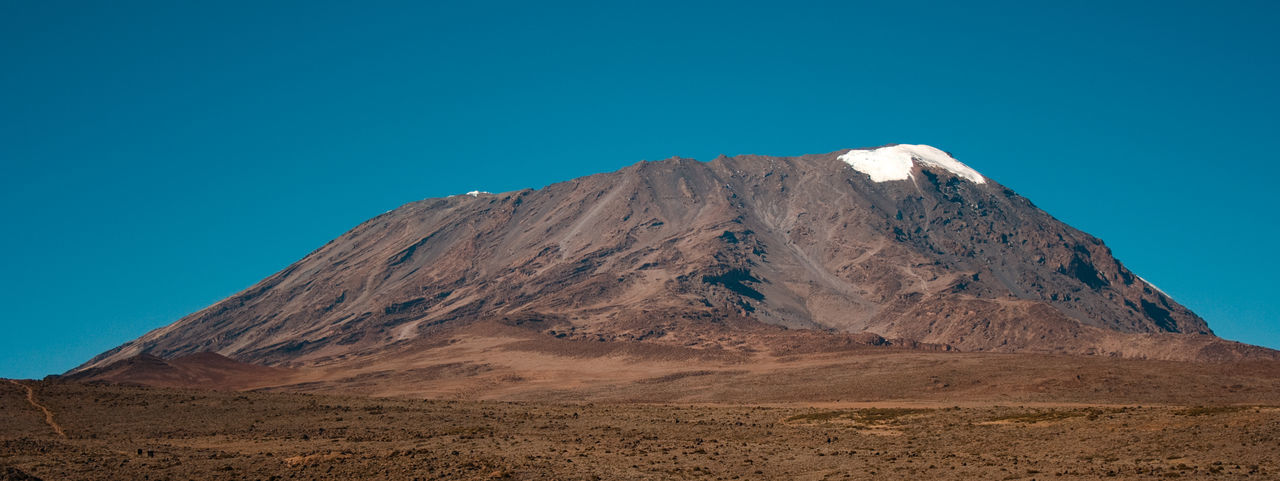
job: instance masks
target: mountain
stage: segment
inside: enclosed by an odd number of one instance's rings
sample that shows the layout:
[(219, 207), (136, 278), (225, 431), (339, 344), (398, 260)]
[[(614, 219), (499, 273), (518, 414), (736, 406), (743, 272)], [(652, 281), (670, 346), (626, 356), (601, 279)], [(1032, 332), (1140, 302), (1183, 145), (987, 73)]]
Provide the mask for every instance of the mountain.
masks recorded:
[(101, 368), (145, 354), (168, 359), (207, 351), (266, 366), (378, 372), (424, 365), (426, 357), (439, 365), (465, 353), (482, 366), (499, 351), (609, 352), (644, 358), (748, 359), (761, 352), (823, 351), (848, 346), (888, 346), (912, 349), (1051, 353), (1190, 360), (1224, 360), (1251, 357), (1275, 358), (1277, 352), (1218, 339), (1201, 318), (1122, 265), (1101, 240), (1062, 223), (1019, 195), (937, 149), (922, 145), (890, 145), (799, 157), (723, 156), (706, 163), (677, 157), (537, 188), (496, 194), (477, 192), (414, 202), (371, 219), (246, 290), (98, 356), (74, 370)]

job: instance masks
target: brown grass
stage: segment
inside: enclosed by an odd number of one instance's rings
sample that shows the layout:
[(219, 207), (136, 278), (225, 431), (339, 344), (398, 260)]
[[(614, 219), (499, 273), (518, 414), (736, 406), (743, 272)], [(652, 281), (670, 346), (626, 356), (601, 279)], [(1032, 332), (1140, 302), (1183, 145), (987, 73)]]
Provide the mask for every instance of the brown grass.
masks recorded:
[(853, 408), (581, 402), (564, 403), (424, 400), (246, 392), (219, 392), (37, 382), (39, 400), (56, 413), (68, 436), (65, 440), (49, 429), (39, 411), (29, 407), (21, 387), (0, 382), (0, 412), (13, 413), (0, 424), (0, 479), (31, 475), (48, 480), (181, 479), (185, 480), (262, 479), (361, 480), (388, 479), (668, 480), (673, 479), (926, 479), (944, 481), (980, 479), (1158, 479), (1171, 475), (1194, 479), (1280, 479), (1280, 409), (1221, 407), (1003, 406), (968, 404), (958, 408), (922, 409), (917, 404)]
[(1204, 416), (1238, 412), (1252, 408), (1249, 406), (1197, 406), (1183, 409), (1176, 411), (1175, 414), (1186, 416)]
[(903, 416), (932, 412), (932, 409), (899, 408), (869, 408), (865, 409), (822, 411), (795, 415), (786, 419), (787, 422), (798, 422), (809, 423), (826, 422), (843, 419), (863, 424), (874, 424), (891, 422)]

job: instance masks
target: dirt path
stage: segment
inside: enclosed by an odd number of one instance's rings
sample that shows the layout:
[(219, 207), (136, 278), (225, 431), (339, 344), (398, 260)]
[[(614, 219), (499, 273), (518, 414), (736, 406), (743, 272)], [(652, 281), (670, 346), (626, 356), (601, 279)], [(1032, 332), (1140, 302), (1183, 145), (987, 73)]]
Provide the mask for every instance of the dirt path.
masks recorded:
[(44, 413), (45, 421), (59, 436), (65, 438), (67, 437), (63, 429), (54, 419), (53, 412), (45, 406), (36, 401), (35, 396), (34, 389), (30, 386), (11, 379), (9, 382), (22, 387), (26, 389), (27, 393), (27, 402)]

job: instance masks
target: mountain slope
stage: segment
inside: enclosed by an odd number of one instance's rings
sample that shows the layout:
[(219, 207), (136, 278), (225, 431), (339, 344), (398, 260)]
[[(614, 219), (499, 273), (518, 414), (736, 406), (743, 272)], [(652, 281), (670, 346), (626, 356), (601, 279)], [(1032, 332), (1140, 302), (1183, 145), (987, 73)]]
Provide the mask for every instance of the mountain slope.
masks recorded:
[(928, 146), (888, 146), (797, 157), (735, 156), (704, 162), (678, 158), (649, 162), (531, 190), (495, 194), (475, 193), (410, 203), (364, 223), (247, 290), (92, 359), (78, 369), (102, 366), (145, 353), (166, 358), (211, 350), (243, 361), (278, 366), (303, 366), (359, 359), (395, 350), (427, 349), (453, 331), (482, 323), (510, 326), (547, 338), (735, 347), (734, 335), (757, 323), (838, 333), (873, 333), (901, 344), (922, 343), (972, 351), (1051, 352), (1170, 358), (1237, 357), (1256, 349), (1216, 339), (1203, 320), (1125, 268), (1101, 241), (1058, 221), (1017, 194)]
[(201, 387), (207, 389), (242, 389), (251, 388), (263, 383), (270, 385), (273, 380), (286, 378), (291, 374), (289, 370), (242, 363), (213, 353), (204, 352), (173, 358), (168, 360), (145, 354), (122, 360), (103, 366), (83, 370), (60, 379), (69, 381), (88, 382), (128, 383), (164, 387)]

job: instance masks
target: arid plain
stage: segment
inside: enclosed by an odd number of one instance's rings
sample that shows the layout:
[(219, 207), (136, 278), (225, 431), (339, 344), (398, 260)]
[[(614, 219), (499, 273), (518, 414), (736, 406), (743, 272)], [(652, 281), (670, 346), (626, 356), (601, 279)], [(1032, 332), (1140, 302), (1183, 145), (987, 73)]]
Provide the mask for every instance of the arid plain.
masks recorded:
[[(868, 347), (841, 353), (798, 355), (748, 369), (699, 369), (597, 384), (459, 390), (436, 393), (433, 399), (366, 396), (355, 386), (345, 395), (336, 387), (325, 394), (199, 390), (61, 381), (21, 381), (0, 384), (0, 465), (8, 479), (648, 479), (1168, 479), (1273, 479), (1280, 474), (1280, 374), (1273, 360), (1217, 363), (1133, 360), (1078, 356), (937, 352)], [(476, 385), (521, 384), (511, 373), (499, 373)], [(624, 359), (579, 357), (578, 364), (612, 367)], [(476, 382), (474, 370), (460, 369), (448, 386)]]

